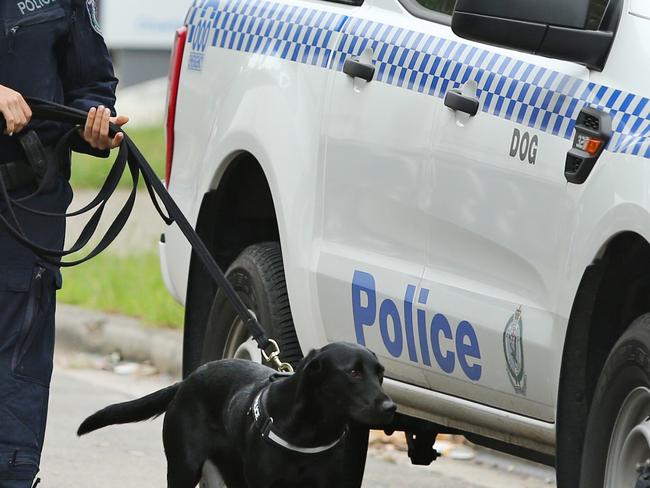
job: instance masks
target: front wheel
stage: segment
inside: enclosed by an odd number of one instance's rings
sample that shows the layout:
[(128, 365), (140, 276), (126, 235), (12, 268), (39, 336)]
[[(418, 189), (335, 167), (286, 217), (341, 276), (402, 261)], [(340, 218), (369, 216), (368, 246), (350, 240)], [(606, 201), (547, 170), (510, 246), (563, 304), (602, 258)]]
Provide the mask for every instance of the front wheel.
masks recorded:
[[(302, 357), (302, 352), (294, 328), (287, 292), (281, 250), (278, 242), (267, 242), (253, 245), (245, 249), (227, 270), (226, 276), (243, 302), (255, 315), (269, 337), (276, 340), (280, 347), (282, 360), (295, 366)], [(239, 317), (223, 292), (219, 289), (215, 296), (210, 312), (203, 345), (201, 363), (224, 358), (238, 358), (262, 362), (260, 351), (244, 323)]]
[(635, 320), (617, 342), (607, 359), (596, 388), (588, 421), (583, 449), (580, 488), (650, 488), (650, 313)]

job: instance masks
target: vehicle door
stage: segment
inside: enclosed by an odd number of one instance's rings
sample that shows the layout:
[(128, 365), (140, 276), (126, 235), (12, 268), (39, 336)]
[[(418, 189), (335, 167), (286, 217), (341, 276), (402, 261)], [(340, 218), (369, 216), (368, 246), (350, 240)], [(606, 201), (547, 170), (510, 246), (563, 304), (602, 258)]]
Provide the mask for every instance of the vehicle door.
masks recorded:
[(584, 104), (610, 97), (589, 82), (590, 72), (584, 65), (502, 49), (461, 39), (446, 29), (441, 51), (440, 89), (437, 93), (439, 112), (433, 133), (433, 169), (427, 184), (431, 194), (427, 211), (428, 228), (427, 263), (421, 286), (434, 296), (428, 315), (434, 315), (429, 332), (438, 364), (425, 373), (432, 389), (553, 422), (567, 317), (556, 315), (560, 274), (570, 242), (568, 228), (577, 209), (565, 177), (566, 152), (571, 148), (575, 121)]
[[(436, 108), (427, 90), (427, 77), (407, 75), (406, 66), (422, 62), (434, 39), (431, 32), (442, 27), (407, 16), (394, 3), (389, 7), (367, 0), (364, 4), (349, 11), (331, 67), (334, 72), (326, 104), (327, 110), (323, 127), (322, 238), (319, 243), (317, 270), (318, 300), (328, 341), (346, 340), (366, 345), (376, 352), (387, 367), (387, 376), (427, 387), (422, 371), (421, 348), (417, 332), (419, 289), (427, 254), (427, 210), (431, 205), (430, 181), (432, 137)], [(405, 48), (415, 44), (423, 51), (416, 56)]]

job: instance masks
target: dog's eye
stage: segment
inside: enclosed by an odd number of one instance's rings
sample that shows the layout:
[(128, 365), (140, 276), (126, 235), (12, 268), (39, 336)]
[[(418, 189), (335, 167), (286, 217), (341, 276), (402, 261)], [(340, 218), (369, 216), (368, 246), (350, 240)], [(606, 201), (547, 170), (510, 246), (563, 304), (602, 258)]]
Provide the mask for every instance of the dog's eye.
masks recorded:
[(362, 375), (361, 371), (357, 369), (353, 369), (349, 371), (350, 376), (351, 376), (354, 378), (360, 378)]

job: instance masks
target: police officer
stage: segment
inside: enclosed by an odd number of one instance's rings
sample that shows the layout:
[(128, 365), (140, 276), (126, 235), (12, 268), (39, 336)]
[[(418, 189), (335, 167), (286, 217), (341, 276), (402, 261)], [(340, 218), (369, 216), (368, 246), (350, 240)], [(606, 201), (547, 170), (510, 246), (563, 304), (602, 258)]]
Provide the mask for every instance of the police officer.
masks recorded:
[[(6, 132), (0, 135), (0, 172), (12, 197), (28, 196), (35, 191), (38, 176), (29, 164), (19, 140), (30, 130), (36, 133), (47, 150), (70, 128), (58, 123), (31, 121), (31, 112), (22, 96), (32, 96), (72, 106), (88, 112), (85, 128), (79, 130), (72, 145), (74, 150), (105, 157), (124, 137), (120, 134), (111, 139), (108, 134), (109, 120), (121, 126), (129, 120), (125, 117), (115, 117), (114, 108), (116, 81), (108, 52), (98, 26), (94, 0), (1, 0), (0, 5), (0, 112), (6, 121)], [(62, 285), (59, 268), (48, 264), (17, 242), (0, 226), (0, 488), (29, 488), (38, 471), (46, 421), (54, 339), (55, 291)], [(32, 240), (44, 247), (62, 249), (65, 225), (63, 219), (36, 215), (17, 209), (17, 216), (23, 230)], [(37, 210), (64, 213), (73, 197), (64, 166), (48, 192), (29, 199), (24, 204)], [(7, 212), (0, 199), (0, 212)]]

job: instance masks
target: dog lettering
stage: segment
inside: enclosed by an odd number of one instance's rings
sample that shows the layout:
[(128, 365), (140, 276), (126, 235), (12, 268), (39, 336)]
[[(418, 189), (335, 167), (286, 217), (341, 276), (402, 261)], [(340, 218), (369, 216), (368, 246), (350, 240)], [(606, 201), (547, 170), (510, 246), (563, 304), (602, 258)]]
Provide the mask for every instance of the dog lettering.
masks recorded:
[(523, 136), (519, 129), (515, 128), (513, 134), (510, 145), (509, 156), (513, 158), (518, 157), (522, 162), (527, 160), (529, 164), (533, 165), (535, 164), (539, 142), (538, 136), (533, 134), (532, 138), (529, 132), (524, 131)]

